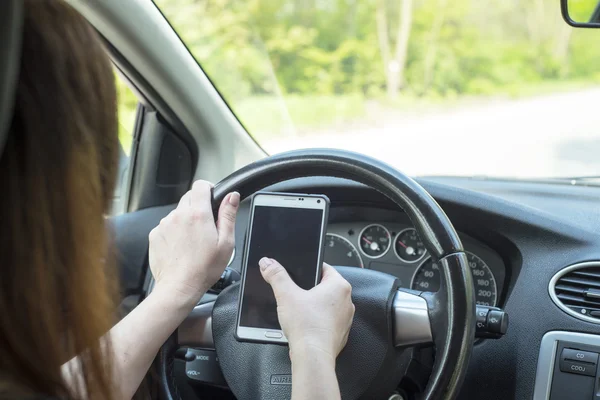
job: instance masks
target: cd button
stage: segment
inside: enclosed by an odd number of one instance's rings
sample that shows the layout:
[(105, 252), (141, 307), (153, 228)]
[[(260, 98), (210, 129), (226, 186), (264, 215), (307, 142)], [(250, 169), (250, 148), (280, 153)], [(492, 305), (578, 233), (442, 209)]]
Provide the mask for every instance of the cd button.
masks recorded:
[(562, 353), (562, 358), (567, 360), (580, 362), (584, 362), (589, 363), (595, 365), (598, 360), (598, 354), (592, 352), (584, 351), (573, 349), (565, 348)]

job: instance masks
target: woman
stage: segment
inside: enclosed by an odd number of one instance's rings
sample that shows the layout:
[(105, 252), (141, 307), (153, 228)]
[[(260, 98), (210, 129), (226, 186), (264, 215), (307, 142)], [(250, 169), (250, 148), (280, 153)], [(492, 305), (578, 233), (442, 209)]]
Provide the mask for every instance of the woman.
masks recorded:
[[(199, 180), (182, 198), (178, 206), (150, 234), (149, 263), (156, 282), (153, 292), (125, 318), (112, 328), (117, 284), (111, 265), (110, 244), (104, 214), (108, 210), (115, 180), (118, 150), (115, 92), (112, 67), (95, 32), (82, 17), (62, 1), (24, 0), (26, 5), (21, 66), (14, 113), (7, 143), (0, 160), (0, 397), (43, 397), (89, 399), (112, 399), (131, 398), (147, 371), (160, 346), (189, 313), (200, 298), (222, 273), (233, 248), (235, 218), (240, 199), (239, 193), (230, 193), (221, 204), (216, 225), (210, 207), (210, 184)], [(334, 370), (335, 359), (345, 344), (354, 311), (350, 298), (351, 286), (332, 268), (325, 265), (322, 283), (309, 292), (298, 288), (275, 260), (262, 259), (260, 265), (264, 278), (271, 284), (277, 299), (279, 320), (289, 340), (293, 371), (293, 400), (340, 397)]]

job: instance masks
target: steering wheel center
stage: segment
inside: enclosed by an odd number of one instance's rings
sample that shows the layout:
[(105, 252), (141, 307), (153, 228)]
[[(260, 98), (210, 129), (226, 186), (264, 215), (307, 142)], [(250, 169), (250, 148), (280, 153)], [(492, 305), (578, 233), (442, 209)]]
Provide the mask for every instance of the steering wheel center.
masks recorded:
[[(392, 313), (393, 301), (399, 285), (397, 278), (380, 272), (350, 267), (338, 267), (338, 271), (352, 284), (352, 295), (356, 310), (347, 345), (338, 357), (335, 367), (343, 399), (375, 398), (381, 398), (393, 392), (401, 376), (399, 359), (402, 349), (394, 347)], [(238, 399), (277, 398), (289, 398), (291, 394), (291, 365), (288, 346), (243, 342), (237, 341), (234, 337), (238, 305), (239, 285), (235, 285), (222, 292), (215, 304), (213, 311), (213, 335), (216, 349), (224, 375), (231, 389)], [(389, 377), (398, 377), (397, 381)]]

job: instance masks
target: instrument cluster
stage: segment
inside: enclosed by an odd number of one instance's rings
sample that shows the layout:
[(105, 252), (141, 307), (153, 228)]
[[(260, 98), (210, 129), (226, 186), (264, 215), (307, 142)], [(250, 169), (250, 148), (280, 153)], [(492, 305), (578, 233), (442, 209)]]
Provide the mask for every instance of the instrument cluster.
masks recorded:
[[(412, 226), (395, 223), (334, 223), (329, 225), (325, 241), (324, 258), (329, 265), (368, 268), (388, 273), (399, 278), (401, 287), (422, 291), (434, 292), (440, 289), (441, 279), (439, 267), (429, 254), (416, 229)], [(459, 233), (465, 248), (475, 287), (476, 302), (480, 305), (497, 306), (506, 274), (504, 264), (500, 256), (484, 244), (466, 235)]]

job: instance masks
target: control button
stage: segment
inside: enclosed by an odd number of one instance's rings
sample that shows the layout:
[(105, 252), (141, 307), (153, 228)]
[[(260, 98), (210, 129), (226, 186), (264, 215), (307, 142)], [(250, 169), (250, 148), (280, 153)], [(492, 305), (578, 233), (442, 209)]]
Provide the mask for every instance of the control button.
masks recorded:
[(574, 361), (590, 363), (596, 365), (598, 361), (598, 354), (591, 352), (565, 348), (563, 350), (561, 358), (564, 359)]
[(573, 361), (563, 359), (560, 362), (560, 369), (562, 372), (571, 373), (595, 377), (596, 373), (596, 364), (591, 364)]
[(184, 360), (187, 362), (191, 362), (195, 360), (196, 358), (196, 354), (193, 352), (189, 350), (188, 350), (184, 356)]
[(507, 332), (509, 320), (508, 319), (508, 314), (501, 309), (494, 307), (476, 305), (476, 319), (475, 323), (476, 327), (475, 336), (477, 338), (488, 338), (499, 339)]
[(476, 331), (478, 332), (482, 332), (486, 331), (487, 326), (487, 318), (489, 309), (481, 307), (477, 307), (476, 310)]
[(175, 351), (173, 357), (176, 359), (180, 360), (187, 361), (187, 362), (195, 360), (196, 357), (194, 353), (189, 350), (191, 349), (184, 348), (180, 348)]
[(231, 285), (240, 280), (240, 274), (235, 270), (231, 268), (227, 267), (223, 272), (219, 280), (212, 286), (210, 290), (214, 292), (220, 292)]
[(194, 358), (192, 361), (186, 362), (186, 375), (191, 382), (195, 382), (212, 385), (226, 387), (227, 385), (222, 373), (215, 350), (207, 350), (189, 349), (187, 354), (193, 354)]
[(488, 331), (495, 333), (504, 334), (506, 333), (508, 326), (508, 314), (502, 311), (498, 310), (490, 310), (488, 314), (487, 321), (487, 325)]
[(281, 332), (270, 331), (266, 331), (268, 332), (265, 332), (265, 337), (275, 339), (281, 339), (283, 336)]

